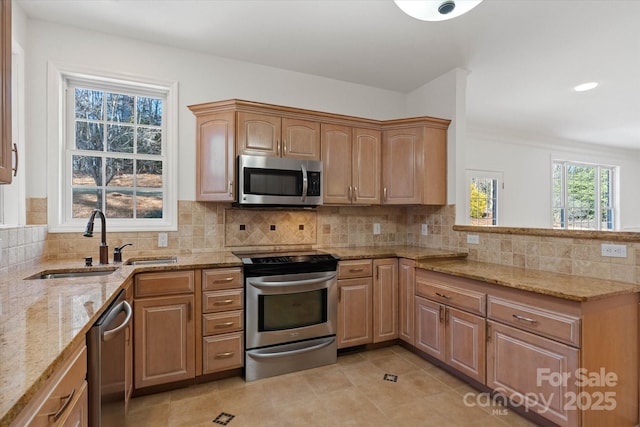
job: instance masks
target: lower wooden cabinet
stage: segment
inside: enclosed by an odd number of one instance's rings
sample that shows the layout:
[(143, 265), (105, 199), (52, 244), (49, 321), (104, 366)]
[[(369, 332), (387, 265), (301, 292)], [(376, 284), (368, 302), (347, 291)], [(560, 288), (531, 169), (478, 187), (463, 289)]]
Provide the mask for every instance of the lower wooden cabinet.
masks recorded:
[(413, 346), (415, 342), (414, 338), (415, 298), (415, 261), (407, 259), (399, 259), (398, 284), (398, 303), (399, 309), (398, 314), (399, 322), (399, 338)]
[(194, 306), (194, 295), (189, 295), (174, 296), (136, 300), (134, 312), (135, 320), (135, 389), (188, 379), (195, 377)]
[[(571, 402), (570, 398), (580, 396), (574, 375), (579, 365), (579, 350), (570, 346), (499, 323), (488, 321), (489, 331), (489, 339), (487, 349), (487, 385), (516, 403), (528, 406), (530, 410), (537, 412), (560, 426), (579, 426), (579, 411), (569, 410), (572, 406), (582, 402)], [(558, 380), (558, 373), (566, 373), (570, 376), (564, 380)]]
[(195, 283), (195, 271), (191, 270), (147, 273), (135, 275), (134, 292), (134, 384), (136, 389), (195, 378), (195, 328), (196, 310), (194, 297)]
[(392, 340), (398, 338), (398, 262), (397, 258), (390, 258), (386, 259), (377, 259), (373, 261), (374, 276), (373, 285), (373, 302), (374, 306), (373, 313), (373, 342), (377, 343)]
[(237, 332), (218, 335), (207, 336), (203, 338), (203, 374), (205, 374), (222, 371), (235, 368), (239, 368), (243, 366), (244, 353), (243, 336), (243, 332)]
[(338, 280), (338, 320), (337, 343), (337, 348), (344, 348), (359, 345), (368, 344), (373, 342), (372, 322), (372, 290), (373, 286), (371, 277), (358, 278)]

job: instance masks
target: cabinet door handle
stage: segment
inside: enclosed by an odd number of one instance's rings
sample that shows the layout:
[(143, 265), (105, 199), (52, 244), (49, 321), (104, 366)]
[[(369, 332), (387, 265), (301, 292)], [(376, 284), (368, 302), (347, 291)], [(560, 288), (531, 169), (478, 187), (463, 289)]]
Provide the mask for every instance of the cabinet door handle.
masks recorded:
[(191, 311), (192, 311), (191, 307), (191, 303), (190, 301), (187, 305), (187, 311), (188, 321), (191, 321), (192, 315)]
[(286, 140), (285, 138), (283, 141), (283, 155), (286, 156), (287, 149)]
[(213, 357), (216, 359), (223, 359), (232, 357), (235, 353), (233, 352), (227, 352), (223, 353), (218, 353)]
[(386, 201), (387, 201), (387, 189), (388, 188), (384, 187), (383, 192), (383, 200)]
[(225, 283), (233, 281), (235, 279), (232, 277), (226, 277), (228, 278), (216, 279), (212, 282), (214, 283)]
[(352, 201), (353, 200), (352, 191), (352, 186), (349, 186), (348, 191), (348, 197), (349, 201)]
[(235, 322), (225, 322), (223, 323), (219, 323), (214, 326), (214, 328), (226, 328), (234, 325)]
[(353, 195), (353, 199), (351, 200), (356, 201), (357, 199), (357, 186), (352, 187), (354, 188)]
[(437, 292), (435, 294), (440, 297), (443, 298), (447, 299), (451, 299), (451, 297), (445, 294), (444, 294)]
[(229, 194), (229, 195), (233, 195), (233, 183), (234, 182), (230, 181), (228, 182)]
[(487, 326), (486, 331), (487, 329), (486, 341), (489, 342), (492, 340), (491, 324), (487, 322)]
[(527, 317), (516, 314), (513, 314), (513, 317), (517, 320), (523, 321), (527, 322), (531, 324), (536, 324), (537, 322), (537, 320)]
[(19, 160), (17, 146), (14, 142), (12, 152), (15, 153), (15, 167), (13, 168), (12, 169), (14, 173), (13, 174), (14, 177), (17, 176), (18, 164)]
[(60, 400), (65, 399), (60, 407), (55, 413), (50, 413), (46, 415), (50, 418), (50, 422), (55, 423), (57, 422), (64, 413), (67, 408), (73, 399), (74, 395), (75, 395), (76, 389), (74, 388), (68, 396), (60, 398), (62, 399)]
[(235, 301), (232, 299), (226, 299), (228, 300), (224, 300), (216, 301), (215, 300), (214, 305), (226, 305), (231, 304)]
[(280, 156), (281, 150), (281, 144), (279, 140), (277, 143), (277, 155)]
[(445, 307), (445, 325), (447, 325), (449, 323), (450, 311), (449, 309)]
[(440, 305), (439, 308), (439, 320), (441, 324), (444, 320), (444, 306)]

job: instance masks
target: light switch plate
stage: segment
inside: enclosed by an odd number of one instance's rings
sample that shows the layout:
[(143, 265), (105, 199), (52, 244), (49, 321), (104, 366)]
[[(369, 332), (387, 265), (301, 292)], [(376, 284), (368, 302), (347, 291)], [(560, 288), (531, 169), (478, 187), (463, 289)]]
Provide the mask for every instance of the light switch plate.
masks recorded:
[(380, 224), (378, 223), (374, 223), (373, 226), (373, 234), (375, 235), (379, 235), (381, 232)]
[(422, 224), (421, 227), (421, 234), (424, 235), (428, 235), (428, 228), (427, 224)]
[(479, 244), (479, 235), (475, 234), (468, 234), (467, 237), (467, 243), (472, 244)]
[(627, 246), (623, 244), (601, 244), (601, 255), (604, 257), (614, 257), (627, 258)]
[(159, 233), (158, 236), (158, 247), (167, 247), (168, 245), (168, 237), (167, 233)]

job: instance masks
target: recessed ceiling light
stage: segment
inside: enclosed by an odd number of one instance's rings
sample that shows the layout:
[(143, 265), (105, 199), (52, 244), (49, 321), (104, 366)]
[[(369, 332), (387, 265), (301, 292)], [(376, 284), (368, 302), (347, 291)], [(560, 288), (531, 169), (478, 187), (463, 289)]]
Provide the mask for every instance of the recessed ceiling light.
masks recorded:
[(582, 92), (594, 89), (598, 86), (598, 82), (588, 82), (575, 86), (574, 89), (577, 92)]
[(407, 14), (417, 19), (425, 21), (439, 21), (451, 19), (461, 15), (469, 11), (479, 4), (483, 0), (394, 0), (397, 6)]

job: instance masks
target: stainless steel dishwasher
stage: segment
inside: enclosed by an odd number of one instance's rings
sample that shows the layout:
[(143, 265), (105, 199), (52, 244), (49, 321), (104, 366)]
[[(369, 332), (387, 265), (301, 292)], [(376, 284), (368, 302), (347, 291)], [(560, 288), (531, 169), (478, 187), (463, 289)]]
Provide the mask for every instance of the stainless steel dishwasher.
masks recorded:
[(125, 330), (131, 322), (132, 316), (132, 308), (125, 299), (125, 292), (123, 289), (115, 299), (87, 333), (88, 364), (89, 426), (98, 427), (125, 426), (125, 376), (126, 356), (125, 349), (126, 339)]

